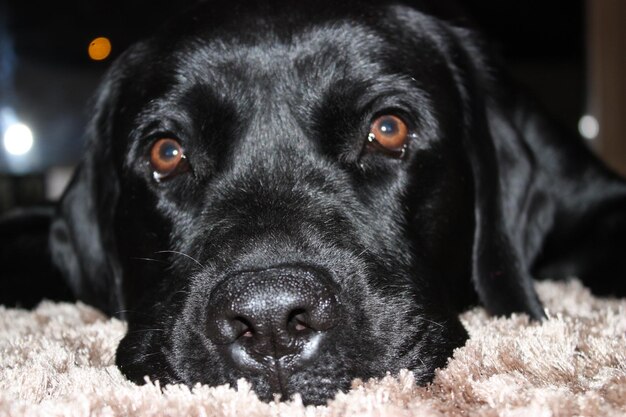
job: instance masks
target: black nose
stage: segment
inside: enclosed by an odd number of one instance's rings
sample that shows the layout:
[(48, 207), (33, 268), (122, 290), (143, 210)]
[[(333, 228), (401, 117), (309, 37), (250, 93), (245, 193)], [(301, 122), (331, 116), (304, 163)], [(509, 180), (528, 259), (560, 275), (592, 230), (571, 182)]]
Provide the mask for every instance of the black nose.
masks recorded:
[(332, 284), (325, 275), (309, 269), (293, 268), (273, 268), (260, 271), (238, 273), (228, 277), (212, 291), (209, 301), (208, 334), (212, 341), (226, 349), (227, 353), (238, 367), (259, 369), (259, 365), (265, 366), (272, 365), (277, 360), (288, 357), (289, 367), (293, 368), (316, 356), (318, 348), (326, 333), (338, 323), (339, 319), (338, 315), (339, 303)]

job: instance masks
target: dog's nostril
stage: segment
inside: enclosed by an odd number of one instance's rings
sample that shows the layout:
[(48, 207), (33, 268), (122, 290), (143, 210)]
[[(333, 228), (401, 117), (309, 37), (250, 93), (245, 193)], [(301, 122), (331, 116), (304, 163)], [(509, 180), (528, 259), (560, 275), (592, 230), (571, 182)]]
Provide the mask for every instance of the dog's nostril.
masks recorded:
[(287, 322), (287, 329), (292, 333), (294, 333), (300, 336), (304, 334), (307, 334), (311, 331), (316, 330), (311, 327), (310, 320), (307, 314), (305, 309), (295, 309), (289, 316)]
[(243, 337), (248, 338), (253, 337), (254, 333), (253, 327), (248, 320), (243, 317), (238, 316), (232, 320), (233, 326), (236, 329), (237, 339)]

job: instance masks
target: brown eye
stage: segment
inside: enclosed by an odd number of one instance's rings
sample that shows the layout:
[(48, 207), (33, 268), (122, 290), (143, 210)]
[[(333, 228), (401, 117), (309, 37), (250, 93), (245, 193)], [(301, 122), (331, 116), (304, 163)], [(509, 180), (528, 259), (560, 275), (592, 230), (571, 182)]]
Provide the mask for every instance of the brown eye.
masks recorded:
[(409, 134), (408, 128), (405, 122), (397, 116), (391, 115), (384, 115), (375, 119), (371, 125), (368, 137), (368, 142), (377, 149), (382, 151), (392, 156), (399, 157), (403, 156), (408, 142)]
[(185, 161), (185, 156), (181, 145), (177, 140), (169, 138), (160, 138), (152, 146), (150, 154), (150, 162), (151, 166), (154, 171), (153, 176), (157, 181), (168, 177), (177, 172)]

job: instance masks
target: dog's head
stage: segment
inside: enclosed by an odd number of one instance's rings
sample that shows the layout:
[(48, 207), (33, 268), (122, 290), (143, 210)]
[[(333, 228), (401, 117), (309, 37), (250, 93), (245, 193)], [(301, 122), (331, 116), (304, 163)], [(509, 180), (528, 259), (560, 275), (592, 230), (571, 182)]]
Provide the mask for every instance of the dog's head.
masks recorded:
[[(481, 89), (488, 78), (479, 72), (479, 57), (466, 32), (408, 6), (373, 3), (333, 5), (307, 1), (261, 6), (206, 3), (182, 15), (150, 39), (131, 48), (113, 66), (102, 87), (91, 127), (88, 154), (63, 199), (51, 232), (53, 254), (80, 298), (128, 319), (129, 329), (117, 352), (117, 364), (130, 379), (141, 382), (145, 375), (166, 382), (225, 384), (247, 377), (261, 398), (300, 393), (306, 403), (319, 403), (348, 388), (353, 377), (370, 378), (408, 367), (425, 383), (467, 337), (453, 307), (472, 299), (472, 276), (490, 272), (506, 275), (515, 264), (514, 253), (509, 253), (499, 208), (496, 156), (487, 124), (486, 99)], [(503, 244), (497, 252), (489, 249), (493, 237)]]

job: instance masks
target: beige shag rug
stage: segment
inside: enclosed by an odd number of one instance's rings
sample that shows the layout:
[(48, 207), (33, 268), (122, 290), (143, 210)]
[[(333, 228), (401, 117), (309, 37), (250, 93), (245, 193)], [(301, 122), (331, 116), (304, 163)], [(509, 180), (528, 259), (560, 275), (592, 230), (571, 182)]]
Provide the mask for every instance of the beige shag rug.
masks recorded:
[(34, 311), (0, 308), (0, 416), (338, 416), (626, 416), (626, 300), (596, 299), (576, 281), (568, 283), (540, 283), (537, 287), (551, 319), (541, 324), (530, 323), (525, 316), (495, 319), (487, 317), (482, 309), (477, 308), (464, 314), (462, 318), (472, 337), (465, 347), (458, 349), (446, 368), (438, 371), (433, 383), (425, 387), (415, 386), (410, 372), (376, 381), (355, 381), (349, 393), (340, 395), (325, 407), (304, 407), (298, 399), (285, 403), (263, 403), (258, 401), (246, 382), (241, 381), (236, 388), (198, 386), (191, 390), (183, 386), (168, 386), (162, 393), (158, 385), (135, 386), (124, 379), (114, 365), (115, 348), (125, 329), (123, 322), (105, 317), (86, 305), (43, 303)]

